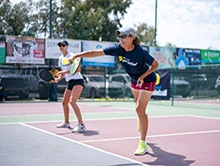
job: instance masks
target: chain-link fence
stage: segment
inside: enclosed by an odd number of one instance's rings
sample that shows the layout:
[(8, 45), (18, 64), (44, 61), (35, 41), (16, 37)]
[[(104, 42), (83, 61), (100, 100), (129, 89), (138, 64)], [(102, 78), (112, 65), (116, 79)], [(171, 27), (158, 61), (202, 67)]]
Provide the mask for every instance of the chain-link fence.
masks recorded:
[[(170, 78), (170, 82), (167, 83), (171, 89), (170, 97), (168, 101), (160, 100), (164, 103), (172, 105), (176, 105), (181, 102), (182, 104), (187, 105), (190, 103), (201, 101), (207, 101), (207, 104), (212, 104), (213, 103), (220, 104), (219, 98), (220, 94), (220, 65), (210, 65), (208, 66), (194, 66), (189, 68), (181, 69), (176, 68), (172, 69), (169, 69), (171, 74)], [(130, 79), (128, 75), (122, 70), (113, 70), (102, 68), (89, 68), (85, 69), (82, 69), (82, 73), (85, 83), (85, 87), (81, 95), (81, 99), (99, 99), (112, 100), (133, 101), (133, 97), (132, 92), (130, 86)], [(49, 92), (48, 84), (39, 79), (39, 71), (44, 68), (50, 68), (46, 65), (36, 66), (22, 66), (19, 70), (15, 67), (7, 65), (2, 65), (0, 68), (0, 75), (4, 84), (5, 88), (4, 87), (6, 98), (11, 98), (11, 96), (18, 96), (19, 100), (31, 98), (41, 99), (48, 99), (48, 90)], [(64, 91), (67, 84), (63, 79), (58, 85), (58, 96), (62, 97)]]
[(220, 72), (220, 65), (211, 65), (209, 66), (196, 66), (184, 69), (174, 69), (174, 76), (177, 78), (179, 78), (187, 82), (188, 82), (191, 87), (191, 92), (188, 97), (195, 98), (207, 98), (218, 97), (216, 96), (220, 95), (220, 84), (219, 80)]

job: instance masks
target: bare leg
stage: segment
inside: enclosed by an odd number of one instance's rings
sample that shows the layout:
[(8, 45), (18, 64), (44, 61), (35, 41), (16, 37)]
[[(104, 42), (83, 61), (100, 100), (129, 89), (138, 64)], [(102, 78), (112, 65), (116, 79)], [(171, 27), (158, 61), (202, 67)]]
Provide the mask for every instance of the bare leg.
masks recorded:
[(140, 121), (141, 140), (144, 141), (145, 141), (148, 129), (148, 117), (146, 113), (146, 111), (147, 105), (150, 99), (153, 92), (152, 91), (140, 90), (132, 89), (134, 96), (134, 98), (136, 102), (136, 112)]
[(65, 122), (68, 123), (69, 123), (69, 106), (68, 106), (71, 94), (71, 90), (65, 89), (64, 95), (63, 98), (62, 103), (64, 114)]
[(80, 110), (80, 109), (77, 104), (77, 102), (76, 104), (77, 100), (80, 96), (83, 89), (84, 88), (80, 85), (77, 85), (73, 87), (71, 94), (70, 103), (74, 111), (77, 118), (79, 124), (83, 124), (82, 116)]

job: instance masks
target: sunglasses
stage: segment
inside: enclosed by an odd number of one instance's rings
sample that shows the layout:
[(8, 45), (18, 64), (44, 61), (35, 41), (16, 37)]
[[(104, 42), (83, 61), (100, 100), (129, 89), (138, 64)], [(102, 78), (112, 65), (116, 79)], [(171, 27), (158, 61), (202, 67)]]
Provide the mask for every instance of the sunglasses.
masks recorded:
[(118, 38), (120, 38), (124, 39), (128, 36), (126, 35), (119, 35)]
[(57, 46), (61, 47), (65, 47), (67, 45), (61, 44)]

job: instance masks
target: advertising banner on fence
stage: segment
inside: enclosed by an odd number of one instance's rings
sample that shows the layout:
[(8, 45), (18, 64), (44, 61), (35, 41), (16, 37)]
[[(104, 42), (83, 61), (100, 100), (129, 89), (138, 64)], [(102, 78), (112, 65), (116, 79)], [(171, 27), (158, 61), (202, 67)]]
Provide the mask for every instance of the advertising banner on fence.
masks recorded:
[(0, 63), (5, 63), (5, 36), (0, 36)]
[[(58, 59), (61, 54), (61, 53), (57, 44), (57, 43), (62, 40), (59, 39), (46, 39), (45, 44), (45, 58), (50, 59)], [(77, 53), (81, 52), (81, 41), (75, 40), (65, 39), (68, 43), (69, 44), (68, 48), (68, 52), (69, 51), (73, 53)]]
[[(92, 58), (83, 58), (82, 64), (85, 66), (93, 66), (110, 67), (114, 67), (114, 56), (110, 56), (106, 55), (107, 56), (103, 56)], [(106, 47), (110, 46), (114, 43), (108, 42), (104, 42), (88, 41), (83, 41), (82, 44), (83, 51), (97, 49), (102, 49)]]
[(181, 69), (186, 69), (184, 68), (197, 65), (201, 65), (201, 57), (200, 50), (198, 49), (193, 49), (181, 48), (177, 48), (176, 65), (177, 67)]
[(157, 70), (156, 73), (156, 79), (157, 77), (156, 83), (156, 87), (153, 93), (152, 98), (157, 99), (165, 100), (169, 100), (171, 92), (170, 94), (170, 82), (171, 74), (171, 70)]
[(220, 51), (216, 50), (201, 50), (201, 61), (204, 63), (220, 63)]
[(31, 37), (20, 37), (10, 36), (6, 36), (7, 52), (6, 59), (6, 63), (13, 63), (32, 64), (43, 64), (45, 63), (44, 54), (44, 39), (40, 39)]
[(159, 64), (159, 69), (166, 69), (170, 68), (175, 67), (175, 60), (176, 48), (168, 47), (149, 47), (149, 54), (155, 58), (158, 62)]

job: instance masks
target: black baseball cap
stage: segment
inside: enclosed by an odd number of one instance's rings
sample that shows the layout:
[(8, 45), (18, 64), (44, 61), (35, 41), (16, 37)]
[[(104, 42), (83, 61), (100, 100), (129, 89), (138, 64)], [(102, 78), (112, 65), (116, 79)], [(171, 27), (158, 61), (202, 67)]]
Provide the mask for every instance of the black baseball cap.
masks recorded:
[(62, 40), (56, 44), (58, 45), (58, 46), (62, 44), (68, 46), (69, 45), (67, 41), (66, 40)]

